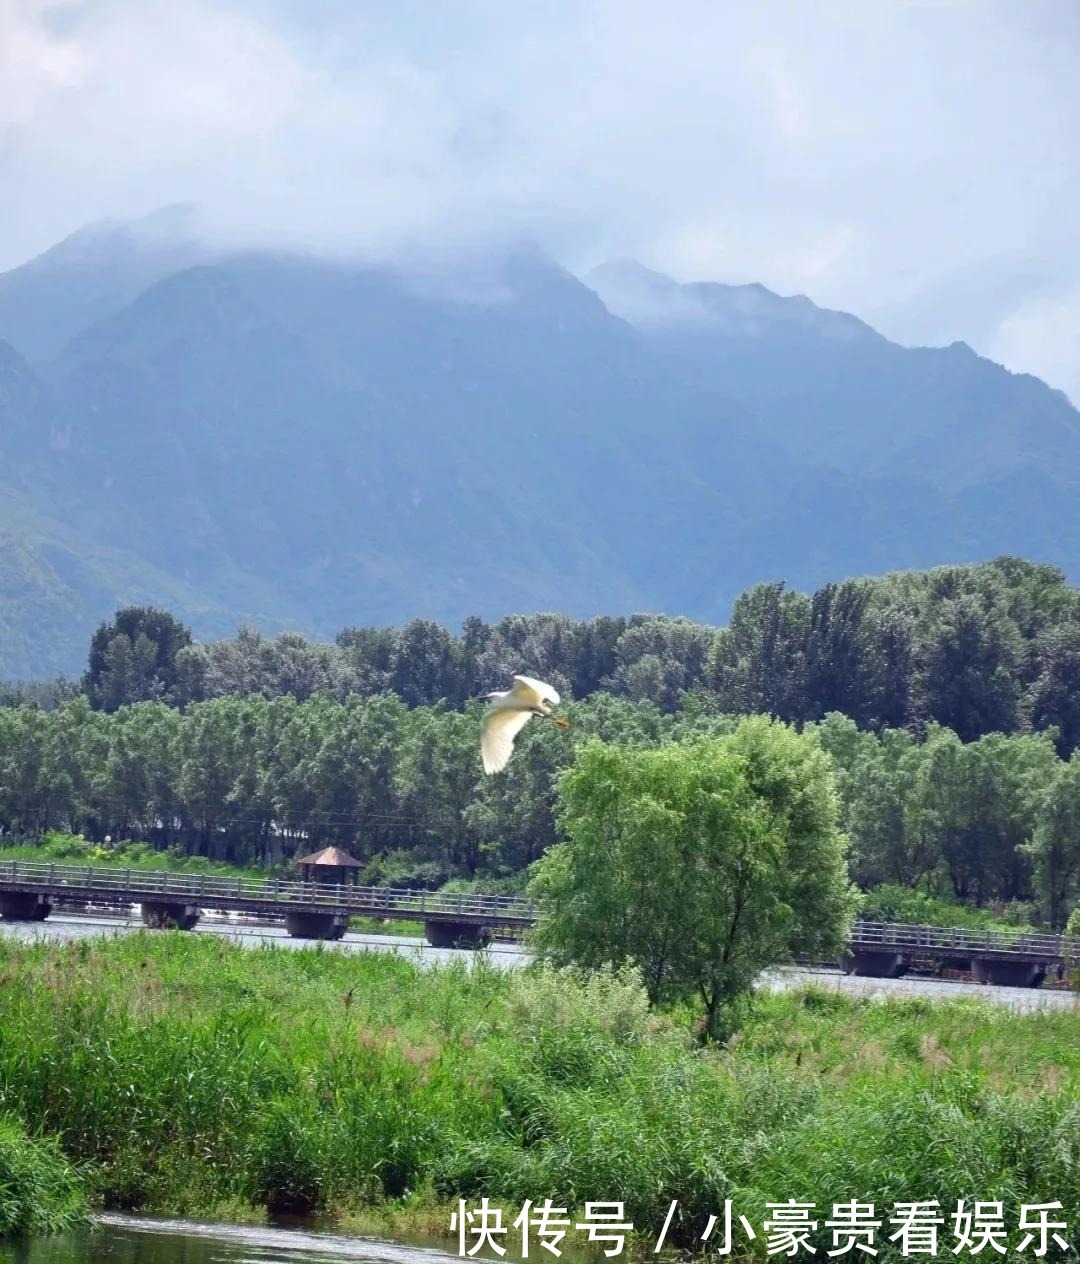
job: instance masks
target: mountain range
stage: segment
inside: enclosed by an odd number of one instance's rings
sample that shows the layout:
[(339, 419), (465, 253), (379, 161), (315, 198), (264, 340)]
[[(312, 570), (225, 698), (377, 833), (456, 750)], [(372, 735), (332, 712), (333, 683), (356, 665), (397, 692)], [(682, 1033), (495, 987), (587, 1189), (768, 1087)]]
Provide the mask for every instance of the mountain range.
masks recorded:
[(343, 626), (551, 609), (578, 615), (653, 609), (723, 622), (735, 594), (757, 580), (782, 578), (802, 588), (858, 574), (1018, 554), (1080, 574), (1080, 415), (1061, 392), (977, 356), (969, 347), (901, 348), (852, 316), (752, 285), (682, 284), (624, 260), (578, 278), (534, 250), (440, 275), (266, 251), (210, 250), (186, 232), (184, 214), (166, 211), (146, 222), (91, 226), (0, 278), (0, 679), (79, 671), (92, 627), (124, 603), (167, 606), (203, 638), (232, 632), (240, 621), (331, 637)]

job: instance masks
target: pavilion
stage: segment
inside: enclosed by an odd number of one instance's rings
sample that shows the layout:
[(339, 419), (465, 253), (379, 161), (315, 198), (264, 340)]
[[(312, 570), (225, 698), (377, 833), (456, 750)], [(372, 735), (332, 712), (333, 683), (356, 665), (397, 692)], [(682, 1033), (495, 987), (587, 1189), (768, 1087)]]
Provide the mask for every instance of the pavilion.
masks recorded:
[(355, 884), (362, 864), (338, 846), (329, 846), (296, 861), (299, 866), (302, 880), (330, 884)]

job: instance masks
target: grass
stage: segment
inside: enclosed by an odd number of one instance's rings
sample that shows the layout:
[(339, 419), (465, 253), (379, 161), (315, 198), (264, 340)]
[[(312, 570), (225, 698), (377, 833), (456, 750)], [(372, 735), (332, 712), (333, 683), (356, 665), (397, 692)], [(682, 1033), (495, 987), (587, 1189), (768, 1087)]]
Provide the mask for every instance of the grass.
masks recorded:
[(0, 847), (0, 861), (19, 860), (43, 863), (74, 864), (131, 869), (143, 871), (205, 874), (221, 877), (250, 877), (255, 873), (265, 876), (273, 876), (274, 871), (262, 869), (254, 870), (212, 861), (203, 857), (180, 855), (170, 850), (158, 851), (145, 842), (123, 841), (97, 845), (80, 836), (49, 832), (35, 842), (10, 844)]
[(390, 919), (384, 920), (379, 918), (363, 916), (349, 917), (349, 930), (358, 933), (374, 935), (388, 935), (424, 938), (424, 923), (418, 921)]
[[(69, 1160), (82, 1166), (91, 1199), (108, 1207), (240, 1219), (275, 1210), (320, 1210), (367, 1231), (446, 1228), (452, 1202), (486, 1196), (508, 1208), (548, 1196), (573, 1209), (590, 1200), (621, 1200), (638, 1230), (657, 1232), (672, 1199), (680, 1200), (671, 1240), (691, 1245), (727, 1197), (760, 1226), (766, 1202), (805, 1199), (825, 1209), (855, 1197), (880, 1204), (933, 1196), (952, 1209), (957, 1199), (1002, 1200), (1014, 1221), (1020, 1203), (1062, 1199), (1070, 1225), (1080, 1224), (1080, 1010), (1018, 1014), (980, 1002), (868, 1001), (817, 991), (762, 995), (739, 1036), (725, 1049), (696, 1048), (687, 1023), (651, 1013), (634, 979), (607, 975), (585, 982), (541, 968), (503, 973), (484, 961), (430, 968), (391, 954), (234, 947), (202, 936), (157, 932), (63, 945), (0, 940), (0, 1096), (6, 1109), (57, 1138)], [(834, 1244), (822, 1233), (818, 1255)]]
[(87, 1219), (86, 1200), (77, 1174), (54, 1143), (29, 1137), (19, 1121), (0, 1114), (0, 1239), (58, 1232), (75, 1227)]

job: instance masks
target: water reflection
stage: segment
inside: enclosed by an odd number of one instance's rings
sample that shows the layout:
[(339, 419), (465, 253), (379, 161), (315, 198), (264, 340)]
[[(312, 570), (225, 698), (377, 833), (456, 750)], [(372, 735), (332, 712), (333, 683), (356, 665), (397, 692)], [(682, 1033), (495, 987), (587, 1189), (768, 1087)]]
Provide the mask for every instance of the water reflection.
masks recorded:
[(360, 1260), (383, 1264), (451, 1264), (457, 1257), (437, 1247), (319, 1233), (297, 1229), (198, 1224), (194, 1222), (105, 1215), (95, 1229), (71, 1235), (0, 1247), (0, 1260), (5, 1264), (90, 1264), (95, 1261), (107, 1261), (111, 1264), (327, 1264), (342, 1260)]

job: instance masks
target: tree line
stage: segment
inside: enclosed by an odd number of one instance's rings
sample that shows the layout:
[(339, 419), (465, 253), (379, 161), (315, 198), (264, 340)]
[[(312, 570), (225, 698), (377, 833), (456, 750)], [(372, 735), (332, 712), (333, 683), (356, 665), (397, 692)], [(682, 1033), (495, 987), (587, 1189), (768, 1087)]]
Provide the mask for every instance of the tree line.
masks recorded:
[(433, 620), (414, 619), (397, 628), (352, 627), (342, 630), (332, 644), (313, 641), (293, 632), (270, 637), (244, 627), (236, 636), (200, 645), (167, 611), (126, 609), (95, 631), (83, 680), (0, 689), (0, 701), (51, 706), (83, 691), (95, 709), (109, 712), (138, 701), (157, 700), (179, 707), (223, 697), (372, 697), (391, 692), (410, 708), (444, 703), (455, 710), (521, 671), (549, 680), (566, 697), (581, 699), (600, 693), (651, 703), (668, 715), (680, 710), (690, 692), (718, 713), (764, 713), (798, 725), (840, 711), (864, 728), (925, 731), (932, 723), (951, 728), (964, 743), (989, 733), (1053, 731), (1057, 750), (1066, 756), (1080, 744), (1080, 592), (1067, 586), (1059, 569), (1002, 557), (993, 562), (829, 583), (812, 594), (788, 590), (782, 582), (757, 585), (738, 598), (726, 628), (649, 614), (579, 620), (556, 614), (514, 615), (491, 624), (469, 617), (458, 635)]
[[(233, 864), (280, 864), (320, 844), (343, 844), (365, 864), (365, 881), (435, 887), (457, 878), (502, 890), (520, 887), (527, 869), (556, 841), (556, 784), (582, 742), (594, 736), (621, 747), (644, 748), (734, 732), (739, 718), (707, 707), (692, 693), (675, 712), (665, 713), (655, 703), (601, 692), (563, 708), (574, 727), (526, 726), (506, 773), (485, 778), (478, 752), (480, 703), (409, 707), (395, 694), (266, 698), (257, 694), (192, 703), (182, 709), (163, 702), (139, 702), (111, 712), (96, 711), (82, 695), (50, 711), (35, 707), (0, 707), (0, 826), (8, 836), (34, 836), (50, 829), (83, 834), (92, 840), (131, 838)], [(1080, 898), (1080, 752), (1063, 759), (1051, 733), (990, 734), (965, 743), (954, 730), (934, 724), (922, 734), (899, 728), (865, 729), (838, 712), (801, 727), (832, 759), (853, 879), (864, 889), (895, 883), (977, 907), (1017, 906), (1021, 916), (1059, 927)]]
[[(135, 607), (120, 611), (93, 634), (85, 677), (0, 689), (0, 829), (23, 835), (58, 827), (98, 839), (131, 837), (228, 862), (278, 864), (323, 841), (346, 844), (366, 863), (368, 879), (434, 885), (453, 879), (514, 884), (555, 839), (555, 782), (581, 740), (593, 734), (622, 745), (658, 745), (693, 735), (731, 732), (735, 716), (761, 713), (816, 733), (834, 762), (855, 878), (864, 888), (896, 884), (981, 907), (1015, 904), (1056, 927), (1077, 900), (1080, 767), (1072, 757), (1080, 742), (1080, 596), (1055, 568), (1003, 557), (992, 563), (832, 583), (809, 595), (764, 583), (741, 595), (723, 629), (651, 614), (578, 620), (549, 614), (466, 620), (460, 635), (424, 618), (393, 628), (347, 628), (328, 644), (291, 633), (266, 638), (252, 629), (203, 645), (169, 612)], [(478, 696), (521, 670), (548, 679), (569, 701), (573, 732), (527, 731), (507, 774), (486, 780), (477, 761)]]

